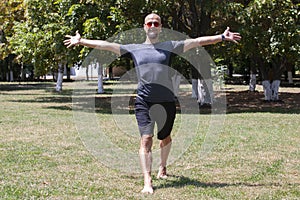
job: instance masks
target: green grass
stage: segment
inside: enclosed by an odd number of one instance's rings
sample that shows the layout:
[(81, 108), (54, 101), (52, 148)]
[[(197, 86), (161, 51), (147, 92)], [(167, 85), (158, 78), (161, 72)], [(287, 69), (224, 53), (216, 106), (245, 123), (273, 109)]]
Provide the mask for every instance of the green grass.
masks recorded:
[[(300, 199), (300, 155), (299, 108), (290, 106), (288, 111), (278, 106), (274, 109), (260, 110), (232, 110), (225, 115), (224, 125), (216, 137), (212, 151), (202, 157), (200, 153), (205, 134), (209, 129), (209, 122), (212, 117), (208, 114), (190, 114), (199, 117), (199, 128), (193, 141), (180, 158), (171, 164), (168, 169), (170, 176), (168, 180), (158, 180), (153, 177), (155, 191), (154, 195), (143, 195), (138, 192), (142, 189), (143, 182), (142, 175), (123, 172), (105, 165), (85, 147), (81, 139), (72, 108), (72, 96), (75, 83), (64, 83), (64, 91), (60, 93), (53, 92), (54, 83), (0, 83), (0, 194), (0, 199)], [(113, 121), (109, 105), (110, 94), (96, 95), (96, 105), (95, 114), (86, 110), (87, 116), (95, 116), (95, 120), (114, 142), (116, 146), (131, 152), (137, 151), (139, 146), (139, 136), (123, 134)], [(175, 139), (178, 134), (188, 134), (188, 130), (179, 130), (180, 114), (178, 114), (175, 126)], [(128, 130), (135, 130), (131, 124), (134, 116), (129, 114), (128, 123)], [(290, 89), (294, 93), (300, 93), (300, 88), (282, 88), (283, 93)], [(112, 92), (115, 86), (111, 84), (105, 86), (106, 91)], [(244, 90), (243, 86), (230, 86), (238, 90)], [(292, 100), (299, 106), (299, 98)], [(159, 148), (156, 139), (154, 149)], [(96, 84), (90, 83), (90, 87), (95, 88)], [(157, 166), (153, 166), (155, 172)], [(174, 144), (173, 150), (177, 149)]]

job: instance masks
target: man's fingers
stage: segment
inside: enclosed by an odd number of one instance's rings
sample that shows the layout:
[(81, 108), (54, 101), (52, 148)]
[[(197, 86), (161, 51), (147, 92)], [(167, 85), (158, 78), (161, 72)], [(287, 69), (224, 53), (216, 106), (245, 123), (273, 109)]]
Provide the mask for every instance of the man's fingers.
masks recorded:
[(69, 45), (71, 43), (70, 40), (65, 40), (64, 43), (64, 45)]
[(230, 28), (228, 27), (227, 27), (224, 33), (224, 34), (228, 40), (233, 42), (237, 44), (240, 39), (241, 41), (242, 36), (241, 38), (240, 33), (236, 32), (230, 32)]
[(242, 37), (238, 34), (239, 35), (233, 35), (233, 38), (236, 40), (240, 40), (241, 38)]
[(232, 38), (232, 41), (236, 43), (239, 43), (237, 41), (241, 40), (241, 37), (239, 33), (235, 32), (234, 33), (230, 32), (229, 35), (230, 38)]
[(66, 38), (69, 38), (63, 41), (63, 42), (66, 47), (67, 45), (67, 48), (69, 48), (75, 45), (73, 44), (72, 39), (76, 37), (78, 34), (80, 38), (79, 31), (76, 31), (76, 36), (69, 35), (65, 35)]

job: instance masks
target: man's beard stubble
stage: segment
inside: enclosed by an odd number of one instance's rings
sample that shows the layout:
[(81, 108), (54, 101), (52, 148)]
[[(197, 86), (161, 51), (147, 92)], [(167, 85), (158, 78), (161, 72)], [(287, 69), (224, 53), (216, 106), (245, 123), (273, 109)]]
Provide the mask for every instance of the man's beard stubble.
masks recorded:
[(149, 30), (147, 35), (149, 35), (147, 36), (151, 39), (155, 39), (158, 38), (159, 34), (157, 31), (155, 31)]

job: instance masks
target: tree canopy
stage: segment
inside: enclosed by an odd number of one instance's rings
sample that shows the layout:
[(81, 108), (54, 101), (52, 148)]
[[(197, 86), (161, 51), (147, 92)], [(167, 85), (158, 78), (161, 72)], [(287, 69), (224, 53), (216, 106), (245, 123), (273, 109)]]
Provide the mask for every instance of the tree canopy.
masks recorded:
[(237, 69), (249, 67), (249, 63), (266, 63), (275, 62), (279, 64), (286, 63), (290, 66), (299, 66), (300, 41), (299, 2), (290, 0), (242, 0), (226, 1), (214, 0), (190, 0), (186, 1), (180, 0), (163, 1), (159, 0), (82, 0), (78, 1), (72, 0), (5, 0), (0, 2), (0, 60), (12, 53), (17, 55), (17, 62), (33, 65), (36, 77), (57, 69), (58, 63), (64, 61), (74, 63), (83, 59), (88, 55), (90, 49), (82, 47), (68, 49), (63, 46), (64, 35), (74, 34), (77, 29), (84, 37), (104, 40), (119, 33), (133, 28), (142, 27), (145, 15), (152, 12), (157, 12), (162, 18), (163, 26), (180, 32), (192, 37), (222, 33), (228, 25), (232, 31), (240, 32), (244, 39), (237, 45), (228, 43), (207, 47), (213, 58), (224, 64), (231, 65)]

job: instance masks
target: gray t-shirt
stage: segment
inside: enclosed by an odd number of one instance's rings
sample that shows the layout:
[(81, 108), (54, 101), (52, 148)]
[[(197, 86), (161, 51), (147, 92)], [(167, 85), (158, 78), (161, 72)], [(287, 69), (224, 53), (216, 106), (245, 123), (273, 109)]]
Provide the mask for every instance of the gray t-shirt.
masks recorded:
[(175, 101), (175, 97), (173, 91), (173, 86), (170, 74), (170, 70), (169, 66), (171, 61), (172, 54), (181, 54), (183, 51), (184, 41), (168, 41), (154, 44), (133, 44), (121, 45), (121, 54), (126, 56), (130, 55), (134, 62), (138, 79), (138, 84), (137, 93), (138, 97), (142, 98), (146, 101), (153, 102), (171, 102)]

